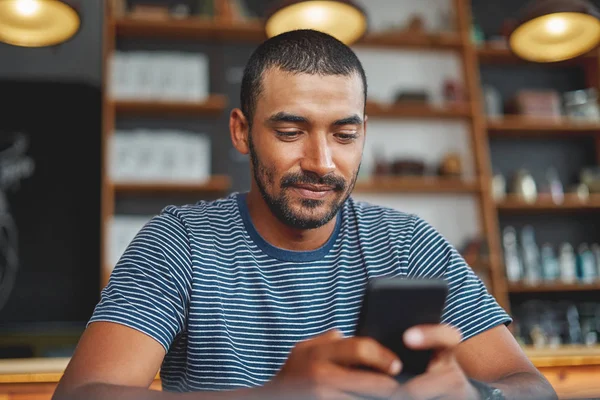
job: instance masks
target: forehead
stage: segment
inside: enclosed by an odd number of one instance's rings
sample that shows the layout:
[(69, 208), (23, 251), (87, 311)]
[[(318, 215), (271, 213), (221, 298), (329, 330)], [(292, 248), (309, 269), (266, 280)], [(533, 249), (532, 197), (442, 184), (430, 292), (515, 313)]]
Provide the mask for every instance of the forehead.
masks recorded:
[(337, 75), (325, 75), (287, 72), (276, 68), (272, 68), (264, 72), (262, 79), (262, 91), (257, 100), (257, 111), (269, 113), (283, 111), (293, 112), (301, 114), (327, 114), (331, 116), (335, 114), (355, 114), (362, 115), (364, 108), (364, 92), (362, 79), (357, 72), (347, 76)]

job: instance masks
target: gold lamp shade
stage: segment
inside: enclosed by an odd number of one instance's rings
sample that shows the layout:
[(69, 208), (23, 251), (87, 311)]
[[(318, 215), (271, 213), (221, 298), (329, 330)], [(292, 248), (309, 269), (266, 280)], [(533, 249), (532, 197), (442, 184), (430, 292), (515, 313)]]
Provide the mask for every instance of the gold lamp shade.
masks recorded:
[(268, 38), (285, 32), (300, 29), (311, 29), (326, 33), (349, 45), (353, 44), (365, 35), (368, 25), (366, 13), (351, 0), (288, 0), (283, 2), (268, 15), (265, 27)]
[(510, 35), (509, 44), (512, 51), (518, 56), (524, 59), (535, 62), (555, 62), (567, 60), (587, 53), (600, 43), (600, 15), (593, 5), (584, 0), (538, 0), (531, 3), (523, 10), (517, 26)]
[(64, 1), (54, 0), (0, 0), (0, 41), (17, 46), (32, 47), (40, 47), (56, 45), (69, 39), (76, 34), (80, 26), (80, 18), (78, 12)]

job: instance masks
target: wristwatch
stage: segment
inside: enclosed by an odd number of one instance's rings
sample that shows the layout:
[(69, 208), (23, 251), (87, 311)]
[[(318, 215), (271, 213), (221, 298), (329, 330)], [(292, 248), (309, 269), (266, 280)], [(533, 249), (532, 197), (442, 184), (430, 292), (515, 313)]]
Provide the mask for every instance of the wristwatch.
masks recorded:
[(474, 388), (476, 389), (480, 396), (480, 400), (505, 400), (505, 396), (500, 389), (493, 387), (483, 382), (472, 379), (469, 379), (469, 381)]

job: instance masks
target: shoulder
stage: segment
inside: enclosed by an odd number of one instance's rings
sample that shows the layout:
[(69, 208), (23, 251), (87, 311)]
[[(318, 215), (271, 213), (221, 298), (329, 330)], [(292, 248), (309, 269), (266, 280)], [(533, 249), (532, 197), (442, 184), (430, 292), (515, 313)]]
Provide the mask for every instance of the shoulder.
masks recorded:
[(354, 199), (351, 196), (346, 203), (345, 207), (345, 211), (356, 220), (359, 225), (377, 229), (409, 231), (413, 229), (418, 218), (415, 214), (408, 213), (392, 208)]
[(164, 208), (160, 214), (173, 217), (183, 222), (198, 220), (206, 220), (217, 219), (231, 216), (233, 212), (237, 210), (237, 193), (232, 193), (226, 197), (208, 201), (209, 200), (201, 200), (193, 204), (179, 205), (181, 206), (170, 205)]
[(202, 200), (193, 204), (179, 205), (180, 206), (170, 205), (165, 207), (155, 219), (176, 225), (185, 231), (190, 238), (208, 230), (215, 232), (221, 229), (226, 230), (230, 229), (236, 222), (235, 216), (239, 215), (237, 200), (237, 193), (232, 193), (226, 197), (213, 200)]
[(199, 237), (206, 236), (206, 232), (213, 234), (222, 226), (224, 231), (228, 230), (225, 226), (236, 210), (236, 196), (232, 194), (224, 198), (210, 201), (200, 201), (193, 204), (181, 205), (170, 205), (163, 208), (161, 212), (150, 219), (138, 233), (130, 245), (131, 250), (140, 249), (147, 251), (157, 251), (175, 254), (185, 254), (189, 258), (191, 253), (190, 248), (191, 242), (197, 241)]

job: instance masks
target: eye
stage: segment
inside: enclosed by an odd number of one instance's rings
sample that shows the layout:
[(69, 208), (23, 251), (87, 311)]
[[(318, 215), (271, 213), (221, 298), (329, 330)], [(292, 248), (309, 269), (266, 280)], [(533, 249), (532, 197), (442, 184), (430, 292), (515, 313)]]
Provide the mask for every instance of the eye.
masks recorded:
[(280, 138), (284, 140), (289, 140), (297, 138), (303, 132), (299, 131), (277, 131), (276, 129), (276, 135)]
[(358, 138), (358, 134), (352, 133), (339, 133), (335, 136), (343, 143), (349, 143), (354, 141)]

